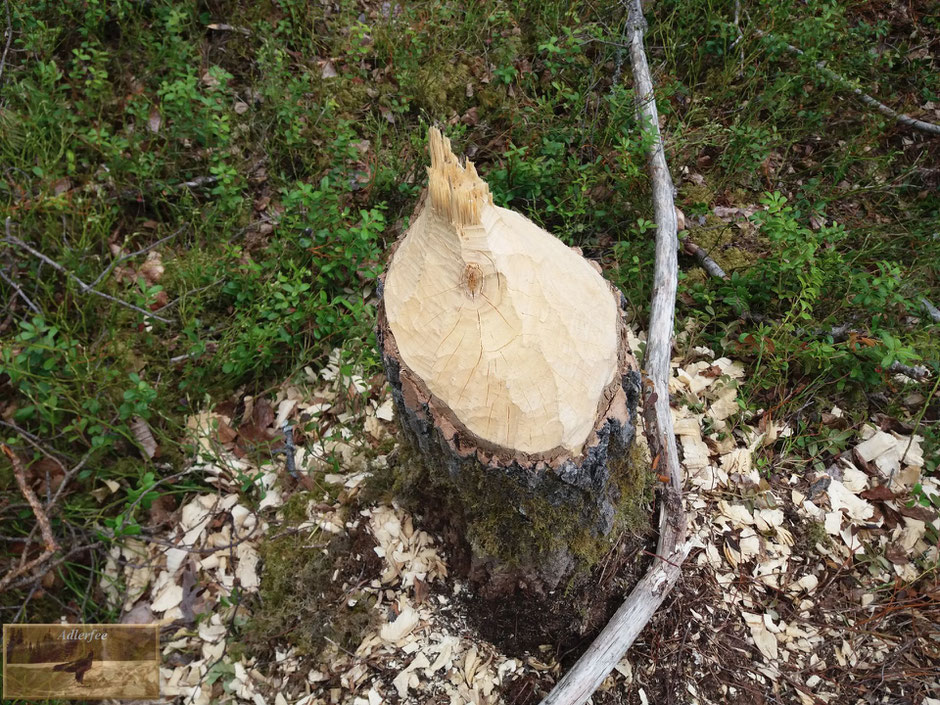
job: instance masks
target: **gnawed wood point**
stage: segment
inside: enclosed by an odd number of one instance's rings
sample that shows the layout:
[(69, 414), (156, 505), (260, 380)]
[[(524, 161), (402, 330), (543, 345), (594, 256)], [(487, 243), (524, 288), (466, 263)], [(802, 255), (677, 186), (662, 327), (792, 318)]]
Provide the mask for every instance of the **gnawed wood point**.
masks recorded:
[(526, 218), (510, 210), (495, 206), (487, 184), (479, 177), (471, 161), (461, 166), (447, 138), (434, 128), (430, 133), (429, 195), (391, 259), (385, 283), (384, 300), (389, 325), (403, 362), (454, 415), (459, 423), (485, 443), (530, 454), (579, 456), (619, 386), (622, 327), (618, 293), (585, 258)]

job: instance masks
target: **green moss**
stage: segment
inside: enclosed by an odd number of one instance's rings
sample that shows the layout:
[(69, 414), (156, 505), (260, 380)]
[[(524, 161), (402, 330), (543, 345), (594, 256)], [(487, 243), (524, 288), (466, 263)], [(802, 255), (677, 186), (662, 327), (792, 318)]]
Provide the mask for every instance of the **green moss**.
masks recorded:
[(695, 243), (701, 247), (728, 273), (738, 270), (746, 269), (753, 265), (759, 258), (757, 253), (744, 249), (738, 246), (741, 240), (740, 233), (736, 227), (709, 213), (705, 218), (706, 222), (704, 227), (697, 227), (690, 231), (690, 235)]
[[(259, 549), (263, 564), (258, 604), (245, 631), (247, 643), (262, 648), (281, 639), (296, 647), (301, 654), (315, 655), (332, 644), (349, 651), (356, 649), (373, 621), (373, 598), (357, 593), (345, 594), (341, 577), (334, 581), (337, 570), (343, 575), (345, 566), (352, 561), (355, 554), (350, 537), (345, 535), (332, 538), (325, 549), (321, 547), (322, 537), (304, 532), (263, 541)], [(306, 518), (307, 494), (298, 494), (291, 498), (285, 507), (285, 516)]]
[(308, 492), (294, 492), (287, 500), (281, 509), (285, 521), (291, 524), (297, 524), (307, 520), (307, 508), (311, 500), (315, 499), (312, 493)]
[(803, 526), (802, 536), (807, 551), (811, 552), (815, 551), (816, 544), (820, 544), (825, 547), (831, 545), (831, 540), (827, 531), (826, 531), (824, 523), (815, 521), (806, 521)]
[[(711, 209), (716, 197), (714, 191), (705, 184), (684, 183), (680, 190), (680, 200), (691, 212), (704, 212), (705, 224), (690, 229), (686, 234), (692, 238), (693, 242), (701, 247), (729, 274), (736, 270), (747, 269), (759, 259), (756, 253), (740, 247), (742, 240), (741, 233), (737, 227), (712, 214)], [(707, 280), (707, 274), (702, 270), (687, 272), (686, 280), (699, 281)], [(738, 200), (732, 202), (745, 203), (754, 199), (746, 192), (740, 192)]]
[(698, 184), (686, 182), (679, 188), (679, 196), (683, 204), (687, 204), (694, 207), (703, 207), (709, 210), (715, 199), (715, 194), (709, 187), (704, 184)]
[(654, 501), (655, 477), (649, 465), (646, 450), (638, 443), (634, 443), (628, 452), (627, 456), (612, 468), (613, 474), (621, 494), (617, 509), (617, 521), (625, 529), (636, 535), (644, 534), (650, 528), (650, 507)]
[(455, 63), (439, 58), (420, 67), (417, 71), (415, 83), (413, 88), (418, 105), (431, 113), (444, 115), (452, 112), (461, 113), (468, 102), (466, 95), (466, 85), (471, 82), (472, 75), (467, 65), (463, 63)]
[(579, 569), (589, 569), (605, 556), (610, 547), (612, 538), (624, 530), (640, 534), (649, 528), (648, 504), (652, 497), (652, 484), (650, 472), (640, 449), (635, 445), (627, 456), (612, 465), (611, 470), (621, 495), (616, 511), (614, 530), (607, 536), (596, 536), (578, 507), (567, 505), (557, 506), (547, 499), (526, 489), (507, 476), (479, 466), (464, 467), (455, 479), (443, 470), (429, 469), (424, 459), (407, 446), (403, 446), (390, 490), (399, 500), (416, 508), (432, 506), (442, 507), (450, 516), (460, 517), (463, 532), (475, 556), (495, 559), (509, 566), (537, 565), (560, 549), (568, 549), (576, 558)]

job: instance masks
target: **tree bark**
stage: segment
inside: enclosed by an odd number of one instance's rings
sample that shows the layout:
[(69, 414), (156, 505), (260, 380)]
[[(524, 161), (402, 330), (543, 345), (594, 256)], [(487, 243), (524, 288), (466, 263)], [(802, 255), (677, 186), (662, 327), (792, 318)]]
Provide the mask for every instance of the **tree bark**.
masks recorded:
[(641, 375), (628, 345), (624, 300), (619, 291), (600, 276), (598, 267), (520, 215), (495, 206), (471, 162), (461, 167), (445, 138), (432, 129), (430, 183), (405, 235), (393, 246), (380, 292), (377, 332), (378, 344), (402, 429), (404, 443), (399, 464), (398, 490), (423, 502), (425, 514), (446, 515), (468, 551), (468, 574), (487, 598), (504, 597), (519, 592), (543, 597), (596, 567), (625, 527), (648, 526), (649, 469), (633, 448)]

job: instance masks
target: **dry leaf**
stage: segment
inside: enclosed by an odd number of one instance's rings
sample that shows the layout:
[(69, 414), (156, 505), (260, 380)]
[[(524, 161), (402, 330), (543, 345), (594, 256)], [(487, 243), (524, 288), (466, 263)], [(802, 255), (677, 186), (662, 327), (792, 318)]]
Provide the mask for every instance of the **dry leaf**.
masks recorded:
[(142, 417), (136, 416), (132, 418), (131, 429), (135, 438), (141, 446), (141, 450), (148, 459), (154, 458), (158, 452), (158, 445), (147, 422)]
[(155, 106), (151, 108), (147, 122), (148, 130), (155, 134), (160, 132), (162, 122), (162, 118), (158, 109)]
[(163, 275), (165, 270), (160, 252), (155, 251), (149, 252), (145, 261), (138, 269), (138, 274), (144, 277), (148, 284), (153, 285), (159, 282)]

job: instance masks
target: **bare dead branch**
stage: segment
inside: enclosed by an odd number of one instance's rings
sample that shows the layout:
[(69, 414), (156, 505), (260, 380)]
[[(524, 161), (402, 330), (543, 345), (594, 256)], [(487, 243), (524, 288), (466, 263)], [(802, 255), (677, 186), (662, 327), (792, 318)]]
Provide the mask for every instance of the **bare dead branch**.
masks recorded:
[[(905, 114), (896, 111), (867, 94), (847, 79), (828, 68), (823, 61), (818, 61), (815, 65), (818, 70), (832, 82), (854, 94), (857, 98), (870, 107), (904, 125), (931, 134), (940, 135), (940, 125), (917, 119)], [(783, 44), (790, 53), (801, 56), (805, 55), (804, 51), (793, 45), (783, 42)], [(753, 30), (757, 36), (781, 41), (775, 35), (759, 30)]]
[(745, 58), (744, 51), (743, 34), (740, 27), (741, 4), (740, 0), (735, 0), (733, 22), (737, 32), (737, 37), (731, 46), (732, 50), (736, 46), (738, 47), (740, 59), (739, 76), (743, 71)]
[(7, 217), (7, 234), (4, 241), (26, 251), (74, 281), (78, 284), (82, 293), (95, 295), (140, 313), (148, 317), (169, 325), (170, 320), (105, 293), (96, 290), (82, 280), (76, 275), (61, 265), (13, 235), (9, 234), (10, 219)]
[(921, 297), (920, 302), (925, 311), (934, 322), (940, 323), (940, 310), (936, 307), (925, 297)]
[(701, 247), (693, 242), (687, 236), (683, 241), (683, 247), (686, 253), (696, 257), (709, 275), (716, 278), (727, 279), (727, 275), (717, 262), (709, 256), (707, 252)]
[(930, 370), (925, 366), (918, 365), (910, 366), (896, 361), (887, 368), (890, 372), (902, 374), (912, 379), (919, 381), (929, 378), (930, 374)]
[(23, 576), (8, 585), (6, 588), (12, 590), (24, 588), (29, 585), (34, 584), (46, 574), (54, 570), (71, 559), (75, 556), (90, 551), (96, 550), (105, 545), (104, 541), (97, 541), (92, 543), (80, 545), (72, 548), (61, 554), (52, 561), (45, 565), (41, 575), (35, 576)]
[(30, 544), (29, 540), (22, 552), (18, 567), (11, 569), (0, 581), (0, 592), (17, 578), (30, 571), (50, 558), (59, 548), (53, 535), (49, 520), (37, 497), (26, 481), (25, 473), (22, 463), (17, 455), (5, 444), (0, 444), (0, 448), (12, 464), (15, 478), (22, 494), (29, 504), (37, 521), (44, 543), (44, 552), (37, 557), (27, 562), (27, 556)]
[(4, 0), (5, 11), (6, 13), (7, 26), (5, 31), (6, 39), (2, 57), (0, 57), (0, 80), (1, 82), (7, 58), (7, 56), (11, 46), (13, 35), (12, 18), (8, 0)]
[(660, 507), (659, 538), (656, 552), (658, 559), (633, 590), (589, 649), (543, 701), (541, 705), (581, 705), (587, 701), (627, 651), (680, 577), (681, 566), (689, 550), (685, 541), (686, 523), (681, 504), (681, 474), (669, 400), (668, 386), (677, 284), (677, 224), (672, 182), (665, 159), (649, 67), (643, 44), (646, 25), (639, 0), (628, 0), (628, 35), (638, 112), (641, 124), (647, 123), (654, 137), (648, 156), (657, 226), (655, 271), (648, 341), (644, 363), (649, 389), (644, 405), (644, 420), (651, 453), (668, 479)]
[(0, 278), (12, 288), (15, 294), (20, 297), (23, 301), (32, 311), (38, 315), (42, 315), (40, 310), (25, 293), (20, 286), (6, 275), (4, 271), (0, 268)]

